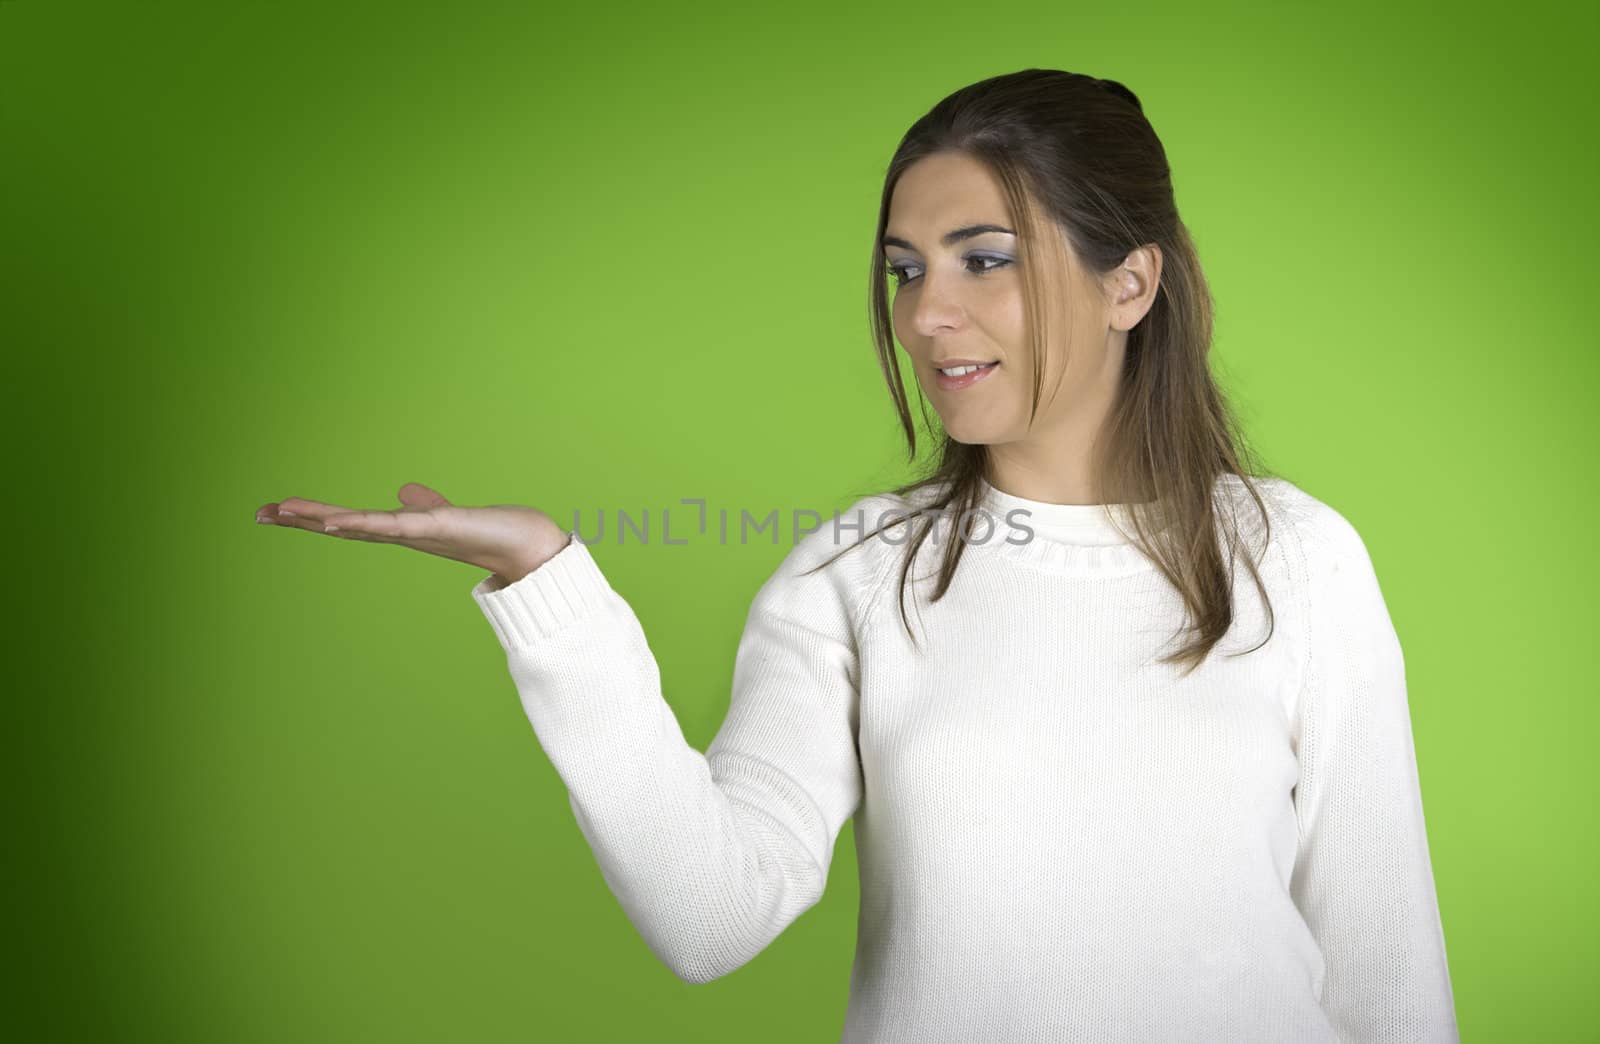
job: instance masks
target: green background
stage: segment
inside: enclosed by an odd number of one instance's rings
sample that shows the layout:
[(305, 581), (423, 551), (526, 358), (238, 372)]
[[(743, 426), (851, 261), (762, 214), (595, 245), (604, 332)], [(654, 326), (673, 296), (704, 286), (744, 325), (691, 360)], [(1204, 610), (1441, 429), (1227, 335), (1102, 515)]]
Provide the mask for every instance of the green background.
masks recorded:
[[(1596, 1040), (1593, 591), (1594, 179), (1593, 6), (1266, 5), (908, 5), (825, 8), (567, 6), (472, 12), (149, 6), (121, 9), (0, 1), (0, 315), (8, 369), (12, 626), (23, 669), (11, 696), (11, 1024), (31, 1039), (827, 1041), (842, 1028), (859, 901), (851, 831), (842, 831), (826, 896), (749, 966), (701, 988), (681, 983), (651, 955), (605, 886), (518, 701), (493, 633), (468, 594), (479, 570), (402, 549), (255, 526), (254, 508), (290, 494), (388, 510), (401, 483), (421, 480), (461, 504), (530, 503), (552, 513), (672, 510), (674, 534), (689, 533), (695, 496), (729, 512), (839, 508), (908, 474), (867, 333), (863, 287), (883, 166), (909, 123), (955, 87), (1032, 65), (1120, 78), (1139, 94), (1170, 155), (1179, 199), (1217, 297), (1216, 365), (1267, 463), (1349, 517), (1368, 542), (1402, 641), (1438, 889), (1463, 1040)], [(593, 554), (642, 619), (687, 738), (704, 750), (726, 711), (734, 650), (750, 600), (788, 544), (613, 544)]]

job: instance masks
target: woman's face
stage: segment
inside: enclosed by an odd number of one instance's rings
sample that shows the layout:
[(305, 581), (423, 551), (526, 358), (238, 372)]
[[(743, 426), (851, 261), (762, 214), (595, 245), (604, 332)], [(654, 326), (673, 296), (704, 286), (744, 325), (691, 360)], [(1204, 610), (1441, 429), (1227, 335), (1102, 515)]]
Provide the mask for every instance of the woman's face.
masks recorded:
[[(942, 153), (924, 158), (905, 171), (894, 187), (883, 247), (894, 278), (893, 321), (896, 337), (910, 357), (919, 384), (950, 436), (961, 443), (1001, 445), (1031, 439), (1086, 444), (1113, 403), (1121, 369), (1126, 330), (1113, 330), (1112, 275), (1101, 281), (1079, 265), (1063, 232), (1053, 220), (1036, 210), (1033, 225), (1053, 239), (1041, 245), (1052, 269), (1044, 273), (1049, 332), (1037, 420), (1029, 427), (1031, 372), (1023, 309), (1022, 251), (1000, 184), (982, 164), (963, 153)], [(985, 372), (952, 381), (941, 377), (936, 367), (950, 365), (952, 359), (997, 364)]]

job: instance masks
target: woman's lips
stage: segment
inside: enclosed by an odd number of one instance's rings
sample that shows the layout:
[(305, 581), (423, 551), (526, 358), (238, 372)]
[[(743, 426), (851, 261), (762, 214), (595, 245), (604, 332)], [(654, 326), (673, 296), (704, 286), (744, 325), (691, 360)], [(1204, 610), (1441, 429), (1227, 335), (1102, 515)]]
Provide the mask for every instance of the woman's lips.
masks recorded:
[(950, 377), (936, 369), (935, 373), (938, 386), (945, 390), (958, 390), (969, 387), (987, 378), (1000, 365), (997, 361), (978, 370), (956, 377)]

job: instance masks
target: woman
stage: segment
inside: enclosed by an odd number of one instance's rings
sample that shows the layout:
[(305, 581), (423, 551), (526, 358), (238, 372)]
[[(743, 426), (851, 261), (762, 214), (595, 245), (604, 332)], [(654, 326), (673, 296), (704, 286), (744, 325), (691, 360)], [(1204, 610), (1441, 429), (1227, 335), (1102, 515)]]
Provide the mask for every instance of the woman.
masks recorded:
[(1441, 1041), (1458, 1039), (1408, 713), (1402, 653), (1362, 539), (1343, 516), (1281, 477), (1250, 477), (1230, 415), (1208, 369), (1212, 313), (1203, 274), (1175, 204), (1164, 151), (1133, 93), (1114, 81), (1032, 68), (970, 85), (940, 102), (908, 131), (886, 173), (868, 292), (878, 353), (914, 459), (915, 429), (901, 383), (896, 338), (943, 429), (938, 468), (910, 486), (868, 495), (799, 542), (754, 597), (737, 653), (729, 714), (704, 755), (685, 742), (638, 620), (580, 540), (531, 507), (463, 508), (414, 483), (401, 490), (402, 510), (357, 512), (296, 498), (264, 507), (265, 521), (416, 548), (491, 570), (471, 591), (501, 641), (524, 707), (610, 887), (653, 952), (683, 980), (702, 984), (743, 966), (822, 896), (839, 830), (853, 815), (863, 897), (844, 1041)]

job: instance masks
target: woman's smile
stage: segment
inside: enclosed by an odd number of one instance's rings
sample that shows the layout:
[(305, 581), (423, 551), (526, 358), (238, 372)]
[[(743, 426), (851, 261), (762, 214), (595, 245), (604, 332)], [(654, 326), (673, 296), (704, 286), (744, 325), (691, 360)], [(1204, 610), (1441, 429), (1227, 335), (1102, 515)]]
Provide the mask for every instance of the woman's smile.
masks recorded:
[(986, 379), (1001, 364), (997, 362), (978, 367), (956, 367), (959, 376), (950, 376), (944, 371), (935, 369), (938, 386), (945, 390), (957, 390), (969, 387)]

